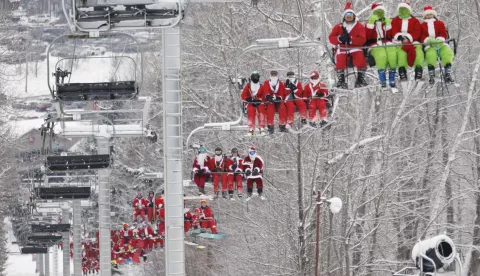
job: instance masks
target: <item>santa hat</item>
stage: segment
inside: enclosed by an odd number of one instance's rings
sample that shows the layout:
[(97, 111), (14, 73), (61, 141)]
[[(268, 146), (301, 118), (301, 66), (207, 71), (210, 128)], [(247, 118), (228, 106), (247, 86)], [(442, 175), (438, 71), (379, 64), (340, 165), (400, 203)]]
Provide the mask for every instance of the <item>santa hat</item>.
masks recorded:
[(310, 75), (310, 79), (311, 78), (316, 76), (317, 77), (319, 77), (319, 75), (318, 71), (313, 70)]
[(371, 8), (372, 12), (375, 12), (377, 10), (383, 10), (386, 14), (386, 8), (382, 5), (384, 4), (379, 3), (379, 4), (374, 3)]
[(407, 8), (411, 13), (412, 11), (411, 6), (409, 2), (403, 2), (405, 3), (400, 3), (398, 6), (398, 10), (401, 8)]
[(344, 17), (346, 13), (351, 12), (355, 15), (356, 15), (353, 9), (353, 6), (351, 2), (346, 2), (346, 3), (343, 14)]
[(424, 8), (423, 17), (425, 18), (426, 15), (434, 15), (434, 17), (437, 17), (437, 13), (433, 8), (432, 6), (425, 6)]
[(252, 146), (249, 150), (249, 152), (254, 151), (256, 152), (256, 149), (253, 147)]

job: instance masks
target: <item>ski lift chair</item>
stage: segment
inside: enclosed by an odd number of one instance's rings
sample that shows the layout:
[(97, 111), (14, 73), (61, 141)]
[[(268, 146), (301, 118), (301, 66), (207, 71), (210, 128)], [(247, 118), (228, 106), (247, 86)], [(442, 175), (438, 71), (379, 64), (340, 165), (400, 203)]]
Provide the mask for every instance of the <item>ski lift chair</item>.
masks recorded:
[(33, 224), (31, 225), (32, 229), (32, 233), (54, 233), (69, 232), (72, 225), (68, 224)]
[(100, 154), (98, 155), (86, 155), (64, 156), (47, 156), (45, 166), (51, 171), (58, 171), (81, 170), (102, 169), (110, 167), (111, 159), (109, 154)]
[(46, 247), (36, 247), (33, 246), (29, 247), (25, 247), (21, 248), (21, 254), (48, 254), (48, 248)]
[(61, 200), (82, 199), (86, 199), (90, 198), (91, 194), (91, 187), (86, 187), (62, 186), (60, 187), (43, 187), (35, 188), (35, 192), (38, 198), (45, 200)]
[[(108, 49), (104, 47), (101, 53), (90, 47), (92, 41), (85, 35), (64, 35), (56, 38), (49, 46), (47, 52), (47, 71), (50, 72), (50, 66), (54, 65), (55, 70), (52, 74), (52, 76), (47, 78), (50, 91), (53, 99), (66, 102), (95, 101), (130, 100), (136, 99), (140, 91), (143, 78), (143, 60), (139, 42), (135, 38), (130, 35), (122, 33), (115, 33), (113, 34), (103, 34), (97, 38), (98, 43), (102, 45), (108, 45)], [(77, 71), (87, 70), (96, 68), (83, 68), (84, 64), (92, 66), (105, 64), (104, 60), (114, 60), (113, 73), (102, 71), (102, 74), (90, 75), (104, 80), (97, 82), (92, 81), (88, 82), (88, 77), (83, 77), (80, 73), (76, 74)], [(55, 64), (53, 62), (53, 54), (71, 48), (73, 48), (73, 52), (67, 52), (61, 55), (64, 58), (58, 58)], [(74, 70), (73, 64), (79, 60), (84, 60), (85, 62)], [(131, 49), (135, 49), (134, 53), (125, 53)], [(87, 79), (86, 82), (77, 82), (85, 79)]]
[(36, 243), (45, 243), (43, 244), (49, 243), (47, 244), (53, 243), (57, 243), (62, 240), (62, 236), (52, 235), (31, 235), (33, 236), (28, 236), (27, 239), (29, 242)]

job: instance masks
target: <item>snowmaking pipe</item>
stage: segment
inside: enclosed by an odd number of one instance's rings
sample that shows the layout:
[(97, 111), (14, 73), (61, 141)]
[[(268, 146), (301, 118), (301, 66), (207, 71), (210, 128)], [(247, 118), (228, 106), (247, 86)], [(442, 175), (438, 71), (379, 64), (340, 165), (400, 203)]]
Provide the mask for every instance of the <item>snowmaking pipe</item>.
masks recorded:
[(455, 246), (453, 242), (448, 236), (444, 235), (439, 235), (434, 237), (433, 237), (426, 240), (420, 241), (413, 247), (411, 256), (416, 265), (425, 268), (425, 259), (429, 264), (426, 266), (433, 266), (433, 273), (437, 269), (441, 268), (450, 264), (455, 260), (456, 256), (456, 251)]

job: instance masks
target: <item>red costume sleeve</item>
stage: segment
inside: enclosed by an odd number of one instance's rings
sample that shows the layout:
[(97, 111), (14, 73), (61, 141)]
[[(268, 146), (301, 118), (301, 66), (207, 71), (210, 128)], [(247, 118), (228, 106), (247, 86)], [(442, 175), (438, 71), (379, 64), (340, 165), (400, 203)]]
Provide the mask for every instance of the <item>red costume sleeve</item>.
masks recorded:
[(341, 24), (338, 24), (334, 26), (329, 36), (329, 40), (331, 44), (336, 45), (337, 45), (341, 44), (338, 39), (338, 38), (343, 32), (343, 30)]

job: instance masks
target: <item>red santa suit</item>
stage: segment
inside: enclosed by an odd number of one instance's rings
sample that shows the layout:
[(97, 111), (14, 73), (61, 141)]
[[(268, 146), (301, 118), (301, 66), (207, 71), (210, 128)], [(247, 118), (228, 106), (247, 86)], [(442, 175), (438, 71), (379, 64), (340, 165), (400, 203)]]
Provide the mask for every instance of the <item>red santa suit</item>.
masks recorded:
[(227, 175), (227, 186), (230, 193), (233, 194), (234, 188), (234, 184), (236, 184), (237, 188), (237, 193), (239, 194), (243, 193), (243, 181), (242, 176), (243, 168), (243, 159), (237, 155), (238, 156), (232, 156), (226, 160), (226, 168), (227, 172), (229, 172)]
[(190, 230), (192, 222), (192, 215), (189, 209), (186, 206), (184, 201), (184, 233), (186, 233)]
[(145, 235), (144, 244), (144, 248), (149, 251), (150, 251), (153, 249), (154, 241), (154, 233), (153, 228), (149, 225), (147, 225), (143, 230)]
[[(430, 19), (425, 19), (421, 25), (421, 30), (420, 41), (423, 43), (427, 43), (429, 38), (430, 39), (436, 39), (444, 41), (446, 41), (448, 37), (448, 33), (447, 32), (446, 27), (443, 21), (434, 18)], [(426, 45), (424, 49), (425, 51), (429, 49), (431, 47), (430, 45)], [(444, 45), (449, 46), (446, 42)]]
[(159, 236), (161, 236), (160, 244), (163, 248), (164, 242), (163, 237), (165, 234), (165, 210), (163, 207), (159, 209), (157, 220), (158, 220), (158, 224), (157, 227)]
[(306, 98), (307, 98), (304, 94), (302, 83), (296, 79), (291, 79), (287, 80), (288, 83), (292, 83), (296, 88), (293, 92), (288, 85), (285, 87), (286, 103), (285, 103), (287, 110), (287, 124), (294, 124), (294, 115), (297, 107), (300, 114), (300, 118), (303, 120), (307, 119), (307, 107)]
[[(363, 51), (363, 49), (359, 48), (364, 46), (366, 42), (366, 29), (356, 18), (353, 23), (342, 22), (334, 26), (329, 36), (329, 42), (337, 47), (336, 54), (336, 70), (346, 70), (349, 57), (351, 55), (354, 66), (358, 69), (367, 69), (366, 60)], [(339, 39), (344, 32), (344, 28), (348, 32), (350, 39), (350, 44), (341, 43)], [(344, 17), (346, 13), (351, 12), (355, 14), (351, 7), (351, 3), (347, 2), (342, 18)]]
[(149, 195), (145, 200), (147, 208), (147, 213), (148, 221), (152, 223), (155, 215), (155, 198), (153, 194), (149, 194)]
[[(249, 196), (251, 196), (253, 191), (253, 183), (255, 182), (257, 186), (257, 191), (260, 196), (263, 192), (263, 180), (262, 176), (264, 163), (262, 158), (256, 154), (250, 154), (246, 157), (244, 159), (243, 165), (244, 169), (247, 174), (247, 191)], [(249, 152), (256, 152), (255, 148), (250, 148)]]
[[(279, 125), (285, 125), (287, 117), (287, 111), (283, 100), (285, 99), (285, 86), (283, 82), (281, 82), (277, 77), (275, 81), (270, 80), (266, 80), (263, 85), (265, 104), (266, 102), (267, 126), (273, 126), (274, 122), (275, 112), (279, 112)], [(269, 101), (269, 97), (273, 102)]]
[[(407, 45), (402, 45), (402, 49), (407, 53), (407, 61), (409, 66), (411, 67), (415, 64), (416, 55), (415, 46), (410, 44), (420, 44), (421, 27), (420, 23), (418, 19), (412, 16), (408, 19), (403, 19), (398, 16), (393, 18), (391, 23), (392, 27), (393, 42), (400, 44), (403, 43), (397, 39), (401, 36), (408, 41)], [(397, 8), (405, 7), (411, 10), (410, 6), (406, 3), (400, 3)]]
[(147, 202), (144, 198), (139, 195), (136, 195), (138, 196), (134, 198), (132, 205), (134, 209), (134, 221), (136, 221), (139, 214), (141, 215), (142, 220), (145, 220), (145, 212), (147, 204)]
[[(326, 85), (318, 80), (313, 80), (311, 79), (310, 83), (307, 83), (304, 88), (304, 93), (307, 98), (312, 98), (310, 102), (309, 109), (309, 118), (311, 122), (316, 121), (317, 117), (317, 109), (320, 116), (320, 120), (326, 120), (328, 116), (326, 102), (329, 100), (327, 99), (328, 93), (328, 89)], [(316, 71), (311, 72), (311, 77), (315, 76), (318, 77), (319, 73)]]
[[(371, 47), (375, 47), (379, 46), (388, 45), (392, 44), (392, 37), (393, 37), (391, 21), (389, 25), (386, 25), (385, 22), (378, 21), (373, 24), (367, 24), (366, 33), (367, 45)], [(370, 48), (369, 51), (371, 50)]]
[(264, 102), (265, 101), (263, 87), (260, 83), (255, 84), (251, 82), (246, 85), (243, 90), (241, 96), (242, 100), (246, 101), (251, 98), (251, 99), (261, 101), (257, 103), (247, 103), (248, 125), (250, 131), (254, 131), (257, 116), (258, 114), (258, 124), (260, 128), (265, 128), (266, 122), (266, 112)]
[(225, 172), (225, 161), (226, 161), (223, 155), (222, 154), (220, 155), (216, 155), (209, 160), (209, 167), (210, 171), (215, 172), (217, 172), (217, 174), (214, 173), (213, 176), (214, 191), (215, 193), (219, 192), (219, 183), (221, 180), (222, 188), (222, 192), (225, 192), (227, 189), (227, 176), (224, 172)]
[(210, 174), (209, 164), (210, 158), (207, 154), (208, 153), (200, 153), (195, 157), (193, 165), (194, 181), (199, 189), (204, 189), (206, 180), (209, 178)]
[(213, 212), (210, 206), (206, 206), (204, 207), (200, 207), (200, 218), (199, 216), (200, 222), (200, 227), (206, 229), (206, 228), (210, 228), (212, 234), (215, 234), (216, 232), (216, 223), (213, 217)]

